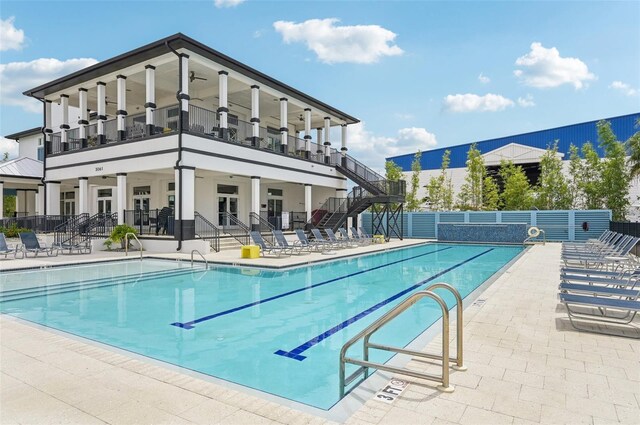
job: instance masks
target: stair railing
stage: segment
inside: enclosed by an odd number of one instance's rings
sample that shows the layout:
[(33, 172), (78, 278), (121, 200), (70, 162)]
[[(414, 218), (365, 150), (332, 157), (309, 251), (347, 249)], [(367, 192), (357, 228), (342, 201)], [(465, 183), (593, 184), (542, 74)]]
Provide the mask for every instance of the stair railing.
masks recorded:
[(264, 239), (272, 245), (276, 244), (274, 238), (272, 231), (276, 229), (271, 223), (255, 212), (251, 212), (249, 216), (250, 220), (251, 230), (256, 230), (260, 232)]
[(228, 223), (228, 224), (222, 226), (223, 232), (231, 236), (243, 245), (249, 245), (249, 234), (250, 230), (248, 226), (241, 221), (234, 215), (228, 212), (220, 213), (222, 214), (223, 222)]
[(195, 230), (196, 236), (204, 240), (208, 240), (211, 247), (215, 252), (220, 252), (220, 229), (196, 211), (194, 215), (195, 219)]

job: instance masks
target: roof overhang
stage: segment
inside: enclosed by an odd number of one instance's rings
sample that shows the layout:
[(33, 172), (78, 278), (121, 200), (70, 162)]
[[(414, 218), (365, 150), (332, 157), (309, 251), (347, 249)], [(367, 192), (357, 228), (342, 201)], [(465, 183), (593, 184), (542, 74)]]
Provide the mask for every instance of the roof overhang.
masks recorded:
[(5, 138), (14, 140), (19, 143), (19, 139), (23, 138), (27, 136), (38, 134), (41, 134), (42, 128), (40, 127), (34, 127), (34, 128), (26, 130), (12, 134), (5, 136)]
[(273, 78), (225, 55), (181, 33), (173, 35), (104, 61), (26, 91), (22, 94), (32, 97), (42, 99), (46, 96), (103, 76), (171, 52), (168, 46), (175, 50), (184, 49), (200, 55), (222, 65), (230, 70), (237, 72), (265, 85), (273, 88), (287, 95), (300, 100), (315, 108), (326, 111), (349, 124), (359, 123), (358, 119), (339, 110)]

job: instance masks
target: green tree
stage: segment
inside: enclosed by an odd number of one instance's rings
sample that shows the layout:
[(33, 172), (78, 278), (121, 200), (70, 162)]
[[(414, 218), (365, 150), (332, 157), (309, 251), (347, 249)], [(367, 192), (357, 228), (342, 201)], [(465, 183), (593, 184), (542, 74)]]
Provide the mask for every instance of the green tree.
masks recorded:
[(502, 160), (500, 165), (499, 174), (503, 182), (503, 190), (500, 196), (501, 203), (504, 210), (526, 210), (531, 208), (533, 204), (533, 195), (531, 187), (527, 177), (521, 166), (516, 165), (511, 161)]
[(583, 207), (586, 209), (600, 209), (603, 205), (603, 188), (602, 181), (603, 165), (598, 153), (589, 141), (582, 146), (582, 155), (583, 159), (578, 187), (584, 200)]
[(410, 184), (410, 189), (406, 197), (406, 209), (410, 212), (414, 211), (418, 211), (422, 200), (418, 198), (417, 193), (418, 189), (420, 186), (420, 174), (422, 170), (421, 167), (421, 151), (418, 151), (415, 155), (411, 166), (412, 172)]
[(498, 186), (493, 177), (487, 176), (484, 180), (482, 189), (483, 201), (483, 209), (487, 211), (496, 211), (499, 207), (500, 199), (499, 194), (499, 190)]
[(483, 192), (482, 188), (486, 174), (486, 169), (484, 164), (484, 160), (475, 143), (470, 146), (467, 155), (467, 173), (465, 177), (465, 182), (462, 186), (458, 195), (459, 203), (460, 208), (466, 210), (482, 210)]
[[(640, 175), (640, 131), (637, 131), (626, 141), (629, 153), (628, 163), (630, 168), (630, 172), (632, 177), (636, 177)], [(640, 127), (640, 118), (637, 118), (635, 126), (636, 128)]]
[(431, 210), (438, 211), (442, 211), (451, 210), (453, 207), (453, 190), (451, 178), (447, 176), (447, 172), (450, 162), (450, 151), (446, 150), (443, 155), (442, 159), (440, 175), (431, 177), (428, 183), (425, 187), (427, 192), (427, 200), (429, 201)]
[(393, 181), (399, 181), (403, 176), (402, 172), (402, 168), (393, 161), (385, 161), (385, 176), (386, 180)]
[(536, 191), (536, 207), (545, 210), (570, 209), (572, 202), (569, 185), (563, 171), (563, 166), (562, 161), (558, 155), (557, 140), (552, 146), (548, 147), (540, 162), (540, 173), (537, 184)]
[(569, 194), (572, 201), (571, 208), (574, 209), (584, 209), (584, 197), (581, 188), (581, 178), (583, 171), (583, 163), (579, 150), (576, 145), (571, 144), (569, 150), (569, 175), (568, 184)]
[(625, 220), (627, 211), (630, 204), (629, 197), (629, 187), (632, 179), (630, 171), (627, 167), (627, 163), (625, 143), (619, 141), (611, 129), (611, 124), (607, 121), (601, 121), (597, 123), (597, 127), (600, 144), (605, 153), (605, 159), (602, 164), (602, 195), (605, 207), (612, 211), (612, 220), (619, 221)]

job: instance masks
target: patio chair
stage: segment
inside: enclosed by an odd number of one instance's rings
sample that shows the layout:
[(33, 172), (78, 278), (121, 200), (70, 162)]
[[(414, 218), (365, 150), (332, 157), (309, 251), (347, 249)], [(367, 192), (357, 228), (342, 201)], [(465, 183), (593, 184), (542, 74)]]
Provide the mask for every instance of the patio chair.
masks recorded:
[(640, 238), (632, 237), (625, 237), (623, 241), (612, 247), (609, 247), (592, 252), (568, 253), (562, 253), (561, 257), (566, 266), (577, 263), (587, 265), (595, 263), (601, 264), (604, 263), (613, 263), (618, 262), (621, 264), (634, 262), (633, 258), (628, 257), (629, 252), (633, 249), (640, 240)]
[(315, 228), (311, 229), (312, 234), (314, 237), (314, 239), (320, 243), (322, 243), (329, 247), (334, 248), (340, 248), (344, 246), (341, 243), (337, 242), (332, 242), (324, 238), (321, 233), (319, 229)]
[(630, 236), (617, 233), (613, 233), (601, 241), (599, 240), (579, 245), (562, 245), (562, 252), (565, 253), (596, 252), (603, 249), (611, 249), (615, 247), (619, 244), (629, 240)]
[(28, 232), (22, 232), (18, 234), (21, 240), (21, 249), (24, 257), (28, 257), (27, 253), (33, 253), (35, 258), (40, 252), (45, 253), (49, 256), (58, 256), (58, 248), (54, 246), (48, 247), (43, 243), (41, 244), (32, 230)]
[(9, 254), (13, 253), (14, 259), (17, 258), (18, 251), (18, 247), (17, 246), (11, 247), (7, 244), (4, 233), (0, 233), (0, 255), (4, 255), (4, 259), (5, 257), (6, 259)]
[(360, 241), (364, 244), (369, 244), (373, 243), (373, 237), (368, 235), (361, 230), (360, 231), (354, 227), (352, 226), (350, 229), (353, 237)]
[[(328, 228), (324, 230), (326, 234), (328, 239), (331, 243), (338, 244), (338, 246), (347, 248), (348, 247), (352, 247), (357, 246), (357, 243), (349, 239), (345, 239), (341, 232), (341, 238), (338, 238), (335, 234), (332, 229)], [(343, 230), (339, 229), (339, 231)]]
[[(301, 254), (303, 249), (306, 247), (300, 244), (293, 243), (293, 245), (288, 242), (282, 231), (283, 230), (278, 230), (274, 229), (272, 232), (275, 240), (278, 245), (279, 246), (290, 251), (293, 254)], [(307, 250), (310, 251), (310, 249)]]
[(566, 241), (562, 243), (563, 249), (568, 248), (582, 249), (590, 245), (596, 244), (607, 243), (611, 241), (617, 234), (617, 233), (610, 230), (607, 230), (601, 234), (599, 238), (593, 239), (589, 239), (583, 242), (570, 241)]
[(348, 242), (351, 246), (359, 246), (363, 245), (362, 241), (358, 239), (354, 238), (350, 238), (346, 229), (342, 228), (338, 229), (342, 239)]
[(317, 252), (323, 252), (330, 247), (323, 243), (313, 240), (309, 240), (305, 232), (301, 229), (296, 229), (295, 232), (298, 238), (299, 245), (303, 247), (309, 249), (310, 253), (313, 249)]
[(86, 240), (78, 243), (64, 243), (53, 245), (64, 254), (66, 250), (70, 255), (76, 252), (79, 254), (90, 254), (92, 250), (91, 242), (90, 238)]
[(260, 251), (263, 257), (267, 254), (275, 255), (279, 257), (284, 254), (286, 255), (288, 250), (278, 246), (268, 246), (266, 242), (258, 231), (251, 231), (250, 236), (254, 243), (260, 247)]

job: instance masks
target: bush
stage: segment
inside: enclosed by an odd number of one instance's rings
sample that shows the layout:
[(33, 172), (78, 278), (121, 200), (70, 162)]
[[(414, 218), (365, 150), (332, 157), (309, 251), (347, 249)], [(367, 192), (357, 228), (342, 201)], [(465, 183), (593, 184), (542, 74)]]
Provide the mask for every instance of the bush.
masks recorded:
[[(122, 248), (125, 248), (124, 243), (125, 245), (125, 238), (126, 234), (131, 233), (137, 235), (138, 233), (136, 229), (132, 227), (125, 224), (115, 226), (109, 237), (103, 244), (110, 250), (113, 243), (120, 243)], [(129, 238), (129, 245), (131, 241)]]
[(30, 231), (30, 229), (19, 227), (14, 223), (8, 227), (4, 227), (0, 226), (0, 233), (2, 233), (8, 238), (17, 238), (21, 232), (26, 232)]

